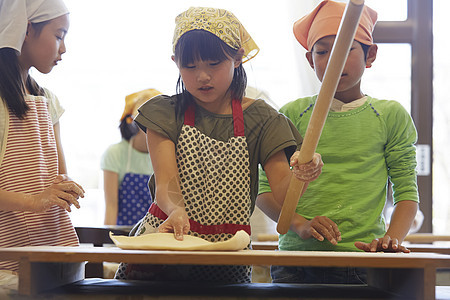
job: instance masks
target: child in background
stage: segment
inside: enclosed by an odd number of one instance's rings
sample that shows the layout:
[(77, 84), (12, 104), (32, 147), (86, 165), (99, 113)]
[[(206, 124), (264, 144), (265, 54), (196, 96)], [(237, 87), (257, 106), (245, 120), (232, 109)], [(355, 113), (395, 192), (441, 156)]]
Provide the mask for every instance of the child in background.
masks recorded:
[[(155, 232), (173, 232), (176, 239), (182, 240), (184, 235), (192, 235), (214, 242), (229, 240), (239, 229), (251, 234), (249, 220), (253, 210), (258, 188), (258, 164), (263, 165), (274, 188), (274, 196), (283, 200), (292, 172), (289, 165), (289, 159), (301, 142), (298, 132), (290, 121), (263, 101), (243, 97), (246, 86), (246, 75), (242, 63), (254, 57), (259, 49), (237, 18), (230, 12), (223, 9), (192, 7), (176, 17), (176, 24), (173, 46), (174, 53), (172, 57), (180, 72), (177, 88), (179, 93), (173, 96), (158, 96), (141, 106), (135, 120), (147, 134), (148, 147), (154, 170), (156, 196), (148, 213), (139, 226), (136, 236)], [(251, 268), (246, 266), (182, 266), (121, 264), (115, 278), (130, 279), (224, 282), (231, 283), (250, 282)], [(298, 167), (294, 157), (293, 163), (296, 176), (307, 181), (317, 178), (321, 170), (321, 155), (315, 154), (313, 162)]]
[(135, 225), (140, 219), (144, 217), (152, 201), (148, 186), (148, 182), (153, 170), (147, 148), (146, 135), (138, 126), (133, 119), (137, 114), (137, 109), (145, 102), (149, 99), (162, 93), (154, 89), (148, 89), (126, 96), (125, 99), (125, 108), (119, 126), (122, 138), (122, 141), (109, 147), (102, 156), (101, 162), (101, 166), (104, 176), (105, 214), (104, 225)]
[[(308, 251), (379, 251), (410, 252), (401, 244), (415, 217), (418, 205), (418, 195), (415, 170), (416, 164), (415, 144), (417, 137), (415, 126), (406, 110), (398, 102), (373, 98), (360, 91), (361, 79), (365, 68), (370, 68), (376, 57), (377, 47), (371, 39), (378, 13), (366, 6), (363, 11), (360, 22), (337, 88), (317, 149), (323, 157), (324, 165), (320, 179), (311, 183), (299, 202), (289, 232), (279, 237), (279, 249), (285, 251), (297, 250)], [(330, 1), (323, 1), (309, 14), (294, 24), (294, 35), (307, 51), (306, 58), (320, 80), (322, 80), (343, 13), (346, 4)], [(341, 268), (299, 268), (275, 266), (271, 269), (273, 282), (340, 283), (361, 283), (365, 281), (365, 270)], [(299, 99), (287, 104), (280, 109), (304, 135), (318, 95)], [(387, 233), (382, 209), (385, 205), (388, 179), (393, 183), (395, 209)], [(263, 210), (266, 202), (270, 203), (271, 191), (265, 176), (261, 172), (258, 204)]]
[[(60, 0), (45, 0), (25, 1), (5, 0), (0, 2), (0, 95), (2, 100), (0, 106), (0, 247), (33, 246), (43, 245), (56, 246), (78, 246), (78, 238), (68, 215), (73, 205), (79, 208), (78, 198), (85, 196), (82, 187), (68, 178), (60, 137), (59, 119), (63, 111), (55, 95), (38, 85), (28, 73), (30, 68), (34, 67), (42, 73), (49, 73), (60, 60), (66, 50), (64, 41), (69, 27), (68, 10)], [(0, 272), (14, 274), (18, 271), (18, 262), (0, 261)]]

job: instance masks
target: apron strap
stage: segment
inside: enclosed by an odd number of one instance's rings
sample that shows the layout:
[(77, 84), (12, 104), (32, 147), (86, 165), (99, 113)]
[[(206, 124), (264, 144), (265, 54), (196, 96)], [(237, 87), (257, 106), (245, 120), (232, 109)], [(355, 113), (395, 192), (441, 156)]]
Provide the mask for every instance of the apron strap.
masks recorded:
[(184, 119), (184, 124), (190, 126), (194, 127), (195, 125), (195, 106), (194, 104), (190, 104), (186, 110), (184, 114), (185, 120)]
[[(233, 125), (234, 129), (234, 137), (241, 136), (245, 136), (245, 131), (243, 113), (241, 102), (237, 99), (233, 99), (232, 102)], [(195, 104), (189, 105), (184, 114), (185, 119), (184, 120), (184, 125), (195, 127)]]
[(132, 145), (132, 144), (134, 137), (132, 137), (128, 142), (127, 160), (126, 171), (125, 173), (129, 173), (131, 159)]
[(239, 100), (233, 99), (232, 104), (233, 119), (234, 129), (234, 133), (235, 137), (240, 136), (245, 136), (244, 123), (243, 112), (241, 103)]

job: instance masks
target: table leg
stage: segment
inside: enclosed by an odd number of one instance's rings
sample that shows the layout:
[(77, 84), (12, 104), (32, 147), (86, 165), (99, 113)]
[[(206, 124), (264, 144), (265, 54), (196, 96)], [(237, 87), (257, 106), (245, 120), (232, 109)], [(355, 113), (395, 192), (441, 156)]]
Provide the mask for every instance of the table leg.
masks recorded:
[(44, 291), (81, 280), (83, 280), (85, 276), (85, 263), (53, 263), (31, 262), (26, 259), (21, 259), (19, 269), (19, 294), (24, 295), (35, 295)]
[(435, 267), (427, 267), (423, 269), (403, 268), (394, 269), (380, 268), (371, 268), (368, 272), (368, 285), (382, 289), (399, 295), (400, 296), (410, 299), (435, 299), (436, 271)]

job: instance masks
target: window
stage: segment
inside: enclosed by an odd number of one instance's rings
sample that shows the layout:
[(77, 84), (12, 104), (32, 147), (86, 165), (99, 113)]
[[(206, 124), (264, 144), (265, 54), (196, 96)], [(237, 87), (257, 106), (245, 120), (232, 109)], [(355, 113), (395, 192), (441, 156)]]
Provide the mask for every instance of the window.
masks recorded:
[(410, 44), (387, 44), (379, 43), (376, 61), (370, 69), (366, 69), (362, 82), (362, 90), (367, 94), (380, 99), (395, 100), (399, 102), (411, 113), (411, 48)]
[[(82, 209), (71, 213), (75, 225), (103, 225), (103, 196), (100, 166), (100, 158), (106, 147), (121, 140), (118, 127), (126, 95), (147, 88), (155, 88), (167, 94), (174, 94), (178, 71), (170, 57), (172, 53), (171, 45), (175, 15), (193, 5), (228, 8), (240, 19), (261, 49), (257, 57), (244, 65), (249, 78), (249, 85), (265, 91), (277, 107), (302, 96), (318, 92), (319, 84), (304, 57), (304, 51), (294, 38), (292, 32), (292, 23), (317, 5), (320, 1), (279, 0), (275, 4), (268, 2), (201, 0), (186, 3), (182, 1), (158, 1), (136, 0), (126, 2), (115, 0), (65, 0), (71, 14), (71, 26), (67, 39), (67, 52), (63, 57), (63, 61), (48, 75), (33, 73), (38, 82), (57, 94), (66, 111), (61, 120), (62, 140), (70, 176), (87, 190), (86, 199), (82, 199)], [(423, 155), (430, 174), (419, 177), (421, 208), (426, 217), (422, 232), (432, 232), (433, 200), (435, 214), (434, 223), (435, 233), (447, 232), (450, 228), (447, 184), (438, 184), (449, 181), (450, 162), (444, 152), (448, 147), (447, 95), (449, 86), (445, 81), (449, 67), (446, 61), (446, 19), (444, 12), (448, 6), (446, 1), (435, 1), (435, 43), (440, 45), (436, 50), (435, 89), (437, 108), (434, 112), (435, 124), (432, 128), (433, 115), (432, 106), (433, 43), (431, 23), (433, 1), (409, 0), (366, 0), (366, 4), (378, 11), (379, 21), (375, 30), (375, 40), (379, 45), (379, 54), (374, 66), (366, 72), (363, 82), (363, 91), (379, 98), (395, 99), (402, 103), (412, 114), (419, 133), (419, 145), (424, 145), (431, 155)]]
[(103, 225), (104, 203), (101, 179), (100, 158), (108, 146), (120, 141), (119, 119), (123, 112), (125, 95), (147, 88), (155, 88), (166, 94), (174, 94), (179, 71), (171, 59), (175, 15), (194, 5), (225, 8), (233, 12), (251, 34), (261, 50), (257, 57), (245, 64), (249, 85), (265, 91), (278, 106), (306, 94), (303, 87), (310, 85), (300, 78), (298, 64), (305, 64), (305, 68), (310, 68), (303, 57), (297, 59), (296, 54), (298, 45), (292, 33), (292, 24), (298, 17), (311, 9), (314, 4), (306, 5), (296, 0), (279, 0), (276, 5), (235, 0), (225, 2), (216, 0), (193, 1), (189, 3), (173, 0), (163, 1), (134, 0), (125, 3), (117, 0), (64, 0), (70, 11), (71, 25), (66, 39), (67, 51), (61, 63), (48, 75), (43, 75), (36, 71), (32, 74), (40, 84), (52, 90), (59, 98), (66, 111), (61, 120), (61, 134), (69, 175), (86, 189), (86, 198), (81, 200), (82, 208), (70, 214), (75, 225)]
[(377, 11), (379, 15), (378, 21), (403, 21), (407, 20), (408, 16), (408, 0), (365, 0), (365, 4)]
[(449, 99), (450, 87), (448, 80), (449, 76), (450, 64), (448, 57), (447, 50), (450, 45), (447, 35), (448, 33), (448, 17), (445, 13), (450, 7), (450, 3), (441, 0), (435, 1), (433, 10), (434, 16), (433, 28), (434, 34), (434, 73), (433, 90), (434, 94), (433, 117), (433, 233), (442, 235), (450, 233), (450, 207), (448, 199), (450, 192), (450, 161), (448, 151), (450, 144), (450, 103)]

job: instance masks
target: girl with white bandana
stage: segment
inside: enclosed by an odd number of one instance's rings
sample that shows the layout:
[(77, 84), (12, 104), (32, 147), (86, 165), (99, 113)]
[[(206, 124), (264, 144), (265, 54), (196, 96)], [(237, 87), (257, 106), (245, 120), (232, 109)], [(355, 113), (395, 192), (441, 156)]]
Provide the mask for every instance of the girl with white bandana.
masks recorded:
[[(158, 96), (141, 106), (135, 121), (146, 131), (148, 147), (154, 169), (155, 197), (149, 211), (137, 228), (136, 236), (154, 232), (173, 232), (177, 240), (182, 240), (185, 234), (196, 236), (214, 242), (229, 240), (239, 229), (251, 234), (249, 220), (254, 208), (258, 185), (258, 164), (264, 167), (276, 192), (276, 200), (283, 201), (292, 174), (288, 160), (301, 143), (302, 139), (290, 121), (262, 100), (251, 99), (244, 96), (246, 85), (246, 75), (242, 63), (254, 57), (260, 51), (249, 34), (233, 14), (223, 9), (193, 7), (177, 16), (173, 47), (174, 54), (172, 58), (180, 72), (177, 88), (179, 93), (173, 96)], [(115, 278), (132, 279), (190, 281), (204, 281), (234, 283), (251, 282), (251, 268), (247, 266), (177, 266), (121, 264)], [(295, 155), (291, 163), (298, 178), (308, 182), (318, 177), (322, 166), (320, 155), (315, 154), (313, 162), (298, 167)]]
[[(60, 0), (35, 0), (31, 1), (1, 0), (0, 5), (0, 132), (0, 247), (33, 246), (43, 245), (60, 246), (77, 246), (79, 242), (68, 213), (73, 205), (79, 208), (78, 198), (84, 196), (84, 190), (66, 175), (66, 167), (60, 139), (59, 118), (63, 112), (56, 97), (49, 91), (39, 86), (28, 73), (30, 68), (34, 67), (42, 73), (49, 73), (61, 59), (61, 55), (66, 51), (64, 41), (69, 27), (68, 10)], [(18, 271), (18, 263), (11, 261), (0, 261), (0, 275), (13, 274)]]

